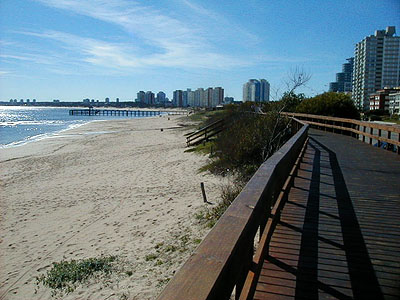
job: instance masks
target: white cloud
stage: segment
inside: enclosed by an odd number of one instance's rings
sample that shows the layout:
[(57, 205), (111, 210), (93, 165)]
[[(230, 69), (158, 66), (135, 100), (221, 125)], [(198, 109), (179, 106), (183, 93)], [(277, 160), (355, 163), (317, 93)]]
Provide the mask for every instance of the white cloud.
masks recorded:
[[(258, 36), (244, 29), (225, 17), (225, 16), (217, 13), (216, 11), (208, 9), (196, 2), (191, 0), (177, 0), (181, 3), (191, 9), (191, 12), (196, 14), (201, 15), (201, 20), (208, 19), (216, 23), (217, 26), (214, 26), (213, 31), (218, 31), (217, 36), (226, 35), (233, 39), (237, 40), (242, 44), (252, 44), (260, 42), (260, 40)], [(221, 30), (217, 30), (220, 28)]]
[[(189, 19), (187, 24), (169, 16), (152, 7), (140, 4), (136, 1), (112, 0), (105, 1), (101, 0), (36, 0), (42, 4), (100, 20), (120, 27), (130, 36), (131, 44), (125, 43), (118, 43), (96, 39), (86, 38), (66, 33), (54, 31), (49, 31), (39, 34), (29, 33), (40, 37), (56, 40), (65, 46), (72, 47), (76, 51), (82, 53), (82, 60), (91, 64), (113, 68), (133, 68), (154, 66), (188, 68), (203, 68), (216, 69), (247, 65), (254, 63), (247, 57), (237, 57), (225, 54), (215, 50), (211, 41), (207, 40), (207, 35), (192, 27)], [(193, 9), (205, 14), (208, 12), (198, 6), (186, 1)], [(76, 45), (80, 46), (79, 50)]]
[(10, 74), (10, 72), (8, 71), (0, 70), (0, 76), (4, 76)]
[(21, 34), (33, 36), (45, 40), (55, 41), (56, 49), (40, 45), (40, 49), (29, 48), (31, 53), (27, 54), (26, 46), (22, 51), (4, 53), (2, 58), (18, 60), (26, 60), (53, 67), (49, 70), (62, 70), (63, 65), (68, 73), (83, 66), (87, 69), (91, 66), (97, 67), (96, 72), (103, 69), (121, 74), (126, 74), (138, 69), (161, 67), (167, 67), (189, 69), (197, 68), (214, 69), (225, 69), (279, 61), (286, 61), (288, 58), (271, 57), (246, 53), (242, 55), (225, 54), (226, 49), (216, 50), (213, 41), (218, 32), (213, 33), (205, 32), (207, 27), (194, 25), (194, 19), (201, 20), (205, 23), (217, 22), (220, 26), (215, 27), (228, 28), (227, 33), (239, 35), (245, 43), (258, 40), (255, 36), (230, 23), (226, 18), (192, 1), (186, 0), (176, 0), (187, 7), (192, 18), (185, 18), (179, 19), (148, 5), (141, 4), (137, 1), (111, 0), (36, 0), (37, 2), (50, 7), (63, 10), (95, 19), (116, 26), (124, 31), (127, 35), (126, 42), (115, 42), (115, 37), (108, 37), (94, 38), (95, 34), (91, 37), (85, 37), (75, 34), (52, 30), (46, 30), (42, 32), (14, 32)]
[[(25, 32), (19, 32), (22, 34), (34, 36), (44, 39), (50, 39), (59, 42), (64, 48), (74, 52), (77, 60), (81, 62), (86, 62), (98, 66), (120, 69), (125, 69), (162, 66), (160, 67), (203, 68), (223, 68), (234, 65), (238, 66), (244, 64), (240, 61), (220, 54), (209, 52), (202, 52), (198, 49), (186, 44), (179, 47), (172, 46), (161, 53), (156, 53), (144, 55), (140, 54), (141, 50), (126, 43), (115, 43), (89, 38), (84, 38), (79, 36), (57, 31), (48, 31), (43, 33)], [(33, 60), (37, 61), (43, 57), (29, 55), (20, 57), (19, 59)], [(48, 59), (54, 60), (57, 58), (49, 56)]]

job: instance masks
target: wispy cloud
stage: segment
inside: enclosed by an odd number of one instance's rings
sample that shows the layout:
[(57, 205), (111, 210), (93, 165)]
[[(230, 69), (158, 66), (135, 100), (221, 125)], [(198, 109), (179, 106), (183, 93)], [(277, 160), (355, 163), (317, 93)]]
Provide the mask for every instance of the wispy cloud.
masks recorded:
[(219, 28), (224, 29), (218, 33), (219, 37), (222, 34), (228, 35), (233, 38), (237, 40), (242, 44), (257, 43), (260, 41), (260, 38), (256, 35), (244, 29), (231, 20), (228, 20), (224, 15), (220, 14), (213, 10), (206, 8), (200, 4), (192, 0), (177, 0), (181, 3), (190, 9), (192, 13), (195, 13), (203, 17), (200, 19), (204, 21), (204, 18), (212, 20), (217, 23), (218, 26), (215, 26), (214, 31)]
[[(125, 69), (149, 67), (175, 67), (190, 68), (194, 67), (199, 68), (223, 68), (227, 66), (240, 65), (241, 61), (211, 52), (205, 53), (197, 52), (187, 45), (170, 49), (162, 53), (157, 53), (146, 55), (141, 54), (139, 49), (126, 43), (122, 43), (108, 42), (91, 38), (86, 38), (71, 34), (55, 31), (48, 31), (43, 33), (27, 32), (20, 32), (21, 34), (33, 36), (45, 39), (50, 39), (59, 42), (62, 47), (75, 53), (76, 59), (80, 62), (85, 62), (93, 65), (115, 69)], [(33, 56), (14, 57), (18, 59), (34, 60), (37, 61), (41, 57)], [(13, 56), (7, 55), (11, 58)]]
[(86, 0), (36, 0), (42, 4), (100, 20), (121, 27), (129, 36), (130, 43), (118, 43), (91, 38), (82, 37), (64, 32), (54, 31), (48, 31), (41, 33), (28, 33), (38, 37), (56, 40), (64, 46), (81, 52), (83, 61), (96, 65), (117, 68), (134, 68), (152, 66), (190, 68), (206, 68), (217, 69), (252, 64), (249, 60), (220, 53), (214, 49), (212, 43), (205, 38), (197, 29), (193, 29), (187, 24), (175, 18), (169, 16), (152, 7), (144, 5), (134, 1), (114, 0), (105, 1), (99, 0), (90, 1)]
[(0, 71), (0, 76), (2, 77), (9, 74), (11, 73), (9, 71), (1, 70)]

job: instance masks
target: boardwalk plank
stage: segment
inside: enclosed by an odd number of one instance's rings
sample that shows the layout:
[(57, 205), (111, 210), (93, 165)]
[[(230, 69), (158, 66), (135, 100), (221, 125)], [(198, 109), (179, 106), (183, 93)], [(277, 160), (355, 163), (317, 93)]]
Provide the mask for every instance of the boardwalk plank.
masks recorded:
[(398, 155), (376, 148), (349, 137), (310, 129), (310, 141), (292, 188), (286, 205), (271, 240), (269, 254), (265, 261), (261, 272), (254, 299), (400, 299), (400, 159)]

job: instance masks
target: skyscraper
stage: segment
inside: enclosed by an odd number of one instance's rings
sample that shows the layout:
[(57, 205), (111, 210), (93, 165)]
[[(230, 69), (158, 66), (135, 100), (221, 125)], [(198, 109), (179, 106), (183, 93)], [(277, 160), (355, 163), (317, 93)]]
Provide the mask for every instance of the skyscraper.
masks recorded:
[(137, 93), (137, 97), (136, 101), (141, 103), (145, 103), (145, 93), (144, 91), (140, 91)]
[(193, 91), (190, 90), (192, 89), (187, 89), (188, 97), (187, 95), (188, 101), (188, 106), (193, 107), (195, 106), (195, 92)]
[(270, 85), (268, 81), (264, 79), (260, 79), (260, 102), (267, 102), (269, 101), (270, 89)]
[(377, 90), (387, 87), (394, 87), (400, 85), (400, 37), (395, 36), (395, 26), (390, 26), (383, 30), (376, 30), (374, 35), (371, 35), (365, 38), (360, 42), (356, 44), (353, 73), (353, 77), (352, 98), (358, 108), (364, 110), (369, 110), (369, 96)]
[(173, 101), (172, 101), (174, 106), (178, 107), (182, 107), (183, 105), (183, 91), (181, 90), (175, 90), (173, 93)]
[(149, 105), (154, 105), (155, 103), (155, 96), (153, 92), (149, 91), (148, 90), (145, 94), (145, 103)]
[(213, 97), (213, 89), (214, 88), (210, 87), (206, 89), (205, 93), (205, 97), (203, 106), (206, 107), (212, 107)]
[(205, 92), (203, 88), (199, 88), (195, 90), (194, 95), (194, 105), (195, 107), (199, 107), (203, 106), (204, 102), (205, 94)]
[(348, 61), (342, 65), (342, 72), (336, 73), (336, 82), (331, 82), (329, 86), (329, 91), (332, 92), (351, 92), (352, 90), (352, 80), (354, 61), (354, 57), (353, 57), (346, 59)]
[(243, 85), (243, 101), (265, 102), (269, 101), (270, 85), (267, 80), (263, 79), (258, 80), (256, 79), (250, 79), (248, 82)]
[(224, 98), (224, 89), (221, 87), (215, 87), (213, 90), (212, 103), (212, 107), (215, 107), (219, 105), (222, 105)]
[(164, 105), (166, 101), (166, 94), (163, 92), (161, 91), (157, 93), (156, 100), (156, 104), (160, 104)]

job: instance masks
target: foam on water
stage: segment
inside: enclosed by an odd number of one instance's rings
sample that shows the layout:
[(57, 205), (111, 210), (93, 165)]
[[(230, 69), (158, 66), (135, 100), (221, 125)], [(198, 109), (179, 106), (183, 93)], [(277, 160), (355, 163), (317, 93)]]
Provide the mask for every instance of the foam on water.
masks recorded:
[(69, 115), (69, 108), (32, 107), (8, 106), (0, 106), (0, 149), (18, 146), (31, 142), (48, 138), (57, 137), (61, 137), (64, 131), (76, 128), (90, 122), (95, 121), (118, 119), (125, 119), (128, 117), (106, 116), (73, 116)]

